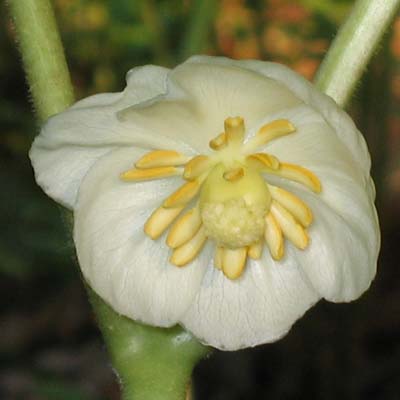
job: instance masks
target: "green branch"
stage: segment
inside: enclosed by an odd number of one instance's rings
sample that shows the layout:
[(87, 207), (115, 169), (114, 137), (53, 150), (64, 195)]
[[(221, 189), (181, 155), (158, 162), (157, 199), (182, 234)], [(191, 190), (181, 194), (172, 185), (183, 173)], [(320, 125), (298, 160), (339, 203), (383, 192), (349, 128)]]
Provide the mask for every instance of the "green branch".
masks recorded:
[[(163, 329), (142, 325), (117, 314), (88, 288), (88, 293), (100, 327), (122, 386), (122, 395), (124, 400), (184, 400), (192, 371), (197, 362), (206, 355), (209, 350), (179, 326), (169, 329)], [(9, 5), (14, 22), (30, 89), (33, 97), (33, 101), (39, 120), (43, 121), (50, 116), (67, 108), (73, 101), (73, 92), (67, 67), (51, 4), (48, 0), (10, 0)]]
[(168, 329), (156, 328), (140, 324), (117, 314), (98, 297), (93, 291), (89, 289), (90, 298), (97, 315), (97, 319), (110, 353), (113, 365), (117, 370), (123, 389), (123, 400), (184, 400), (189, 387), (191, 374), (194, 367), (210, 350), (202, 345), (191, 335), (178, 326)]
[(358, 0), (345, 23), (340, 29), (317, 74), (315, 80), (316, 85), (324, 92), (330, 96), (341, 106), (345, 106), (354, 90), (354, 89), (385, 31), (392, 20), (394, 15), (400, 4), (400, 0)]
[(50, 116), (63, 110), (73, 103), (73, 91), (68, 70), (51, 3), (47, 0), (9, 0), (9, 6), (14, 23), (25, 70), (35, 109), (39, 120), (43, 121)]

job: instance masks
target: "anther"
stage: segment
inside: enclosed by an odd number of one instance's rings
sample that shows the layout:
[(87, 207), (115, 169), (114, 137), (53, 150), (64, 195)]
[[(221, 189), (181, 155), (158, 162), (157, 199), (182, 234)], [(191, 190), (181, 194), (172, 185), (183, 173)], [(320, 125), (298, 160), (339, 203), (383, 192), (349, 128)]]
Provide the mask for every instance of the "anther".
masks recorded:
[(146, 154), (139, 159), (134, 165), (138, 168), (150, 168), (170, 166), (175, 166), (184, 165), (189, 159), (189, 157), (175, 151), (171, 150), (156, 150)]
[(239, 168), (235, 168), (228, 171), (223, 174), (223, 177), (226, 181), (233, 182), (238, 180), (244, 176), (244, 169), (240, 167)]
[(247, 254), (247, 250), (246, 246), (241, 248), (232, 249), (228, 248), (224, 248), (223, 252), (222, 263), (222, 268), (224, 275), (231, 279), (235, 279), (239, 278), (242, 274), (244, 270), (246, 264)]
[(297, 165), (293, 164), (285, 163), (281, 163), (279, 169), (275, 170), (268, 170), (268, 173), (274, 174), (279, 176), (302, 184), (309, 188), (316, 193), (319, 193), (321, 190), (321, 184), (319, 180), (316, 175), (307, 169)]
[(271, 155), (264, 153), (255, 153), (248, 156), (247, 156), (246, 160), (250, 166), (257, 169), (262, 170), (267, 168), (268, 170), (270, 168), (275, 170), (278, 169), (280, 164), (278, 159), (275, 157)]
[(207, 171), (208, 168), (210, 168), (210, 161), (209, 157), (203, 155), (199, 155), (192, 158), (185, 166), (183, 175), (184, 179), (188, 180), (192, 180), (198, 177), (202, 174)]
[(149, 180), (160, 179), (172, 176), (181, 175), (183, 170), (170, 166), (164, 167), (159, 167), (144, 169), (137, 169), (133, 168), (120, 174), (120, 178), (125, 181), (145, 181)]
[(172, 248), (176, 248), (182, 245), (192, 238), (200, 228), (202, 223), (199, 209), (196, 207), (189, 211), (177, 220), (171, 228), (167, 237), (166, 242), (168, 246)]
[(159, 207), (159, 208), (155, 210), (146, 222), (144, 226), (144, 231), (150, 238), (154, 240), (161, 236), (162, 234), (169, 226), (180, 213), (184, 207), (180, 207), (167, 209), (163, 207)]
[(276, 260), (280, 260), (284, 254), (284, 245), (282, 231), (279, 225), (273, 215), (270, 212), (265, 219), (265, 230), (264, 237), (272, 258)]
[(273, 216), (279, 225), (285, 237), (289, 239), (296, 247), (302, 250), (306, 248), (308, 244), (309, 240), (308, 236), (304, 228), (299, 224), (296, 221), (290, 212), (288, 211), (277, 202), (273, 200), (271, 206), (271, 212)]
[(175, 192), (164, 201), (163, 207), (168, 208), (178, 207), (185, 205), (191, 201), (198, 193), (201, 186), (199, 180), (193, 180), (195, 181), (190, 181), (183, 185)]
[(205, 243), (207, 238), (205, 234), (205, 230), (202, 226), (193, 237), (188, 241), (179, 247), (174, 250), (170, 259), (171, 263), (177, 266), (183, 266), (187, 264), (193, 260), (199, 253), (203, 247)]
[(252, 259), (256, 260), (261, 258), (263, 247), (263, 243), (261, 240), (249, 246), (248, 252), (248, 256)]
[(301, 200), (293, 194), (285, 190), (272, 185), (268, 185), (268, 188), (271, 194), (272, 198), (278, 202), (294, 216), (297, 221), (301, 223), (303, 227), (307, 227), (311, 224), (313, 217), (312, 213), (308, 206)]
[(286, 135), (295, 132), (296, 128), (288, 120), (284, 119), (280, 119), (271, 122), (261, 127), (255, 136), (244, 145), (244, 151), (247, 153), (252, 151), (258, 147), (265, 145), (271, 141), (275, 139)]
[(220, 134), (216, 137), (217, 138), (212, 139), (209, 143), (210, 148), (217, 151), (220, 150), (226, 146), (228, 142), (227, 138), (227, 134), (224, 132)]

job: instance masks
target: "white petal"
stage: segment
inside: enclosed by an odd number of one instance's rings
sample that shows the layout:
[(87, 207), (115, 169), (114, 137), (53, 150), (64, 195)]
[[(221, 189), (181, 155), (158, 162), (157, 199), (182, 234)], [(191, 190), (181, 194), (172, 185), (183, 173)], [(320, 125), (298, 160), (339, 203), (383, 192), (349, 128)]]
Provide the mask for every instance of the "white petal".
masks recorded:
[(35, 140), (30, 151), (30, 155), (38, 183), (48, 195), (68, 207), (72, 208), (75, 202), (78, 189), (82, 179), (92, 165), (102, 156), (115, 148), (133, 145), (145, 147), (156, 146), (162, 144), (159, 139), (147, 134), (133, 131), (132, 127), (117, 120), (117, 111), (131, 105), (146, 101), (165, 91), (165, 81), (168, 70), (158, 67), (149, 66), (132, 70), (129, 74), (127, 88), (122, 93), (109, 93), (96, 95), (80, 101), (64, 112), (50, 118), (44, 125), (40, 134)]
[[(368, 172), (357, 163), (350, 151), (337, 136), (331, 126), (327, 124), (325, 119), (312, 108), (306, 104), (298, 107), (290, 108), (282, 112), (269, 115), (261, 121), (262, 125), (277, 119), (286, 118), (296, 127), (296, 132), (275, 140), (267, 144), (262, 150), (277, 157), (282, 162), (286, 162), (299, 165), (309, 169), (314, 172), (315, 166), (324, 166), (324, 168), (344, 173), (352, 177), (355, 181), (363, 184), (369, 177)], [(250, 134), (254, 134), (260, 126), (255, 127)]]
[(176, 267), (167, 262), (171, 254), (165, 243), (165, 235), (155, 242), (143, 234), (143, 226), (145, 221), (156, 207), (181, 184), (179, 177), (140, 183), (132, 183), (122, 182), (118, 177), (120, 172), (128, 168), (132, 162), (144, 153), (137, 150), (122, 149), (105, 157), (93, 167), (83, 181), (79, 194), (75, 214), (74, 238), (76, 245), (78, 258), (83, 274), (92, 288), (118, 312), (133, 319), (157, 326), (170, 326), (177, 323), (180, 317), (191, 303), (198, 290), (205, 269), (198, 259), (183, 268)]
[[(289, 181), (266, 175), (265, 179), (294, 193), (312, 208), (314, 215), (314, 221), (310, 228), (311, 244), (304, 252), (299, 252), (299, 259), (313, 284), (320, 295), (331, 301), (350, 301), (360, 296), (369, 286), (376, 272), (376, 265), (380, 242), (378, 225), (374, 204), (375, 194), (373, 184), (366, 170), (361, 168), (349, 151), (333, 132), (332, 128), (325, 123), (310, 107), (302, 106), (287, 111), (285, 115), (297, 128), (296, 133), (279, 139), (266, 146), (265, 151), (272, 153), (282, 161), (298, 164), (309, 169), (319, 178), (322, 186), (321, 194), (315, 195), (300, 185)], [(273, 119), (282, 115), (268, 116), (268, 119)]]
[(140, 126), (145, 126), (150, 132), (158, 132), (165, 136), (187, 144), (198, 153), (209, 152), (209, 141), (223, 131), (225, 118), (236, 116), (243, 116), (248, 127), (257, 122), (267, 114), (279, 111), (291, 106), (299, 105), (301, 101), (283, 85), (251, 71), (234, 67), (203, 64), (183, 63), (169, 73), (168, 77), (166, 94), (144, 107), (131, 107), (119, 112), (120, 121), (129, 121)]
[(261, 260), (249, 260), (244, 274), (238, 280), (230, 280), (225, 277), (222, 272), (210, 265), (202, 282), (200, 290), (193, 304), (182, 320), (183, 325), (203, 342), (217, 348), (225, 350), (233, 350), (275, 341), (287, 333), (293, 323), (305, 313), (319, 298), (297, 263), (293, 247), (284, 259), (278, 262), (271, 259), (268, 251), (264, 251)]
[(311, 243), (304, 251), (300, 251), (296, 256), (313, 285), (320, 295), (329, 301), (340, 302), (350, 301), (359, 297), (369, 286), (376, 273), (377, 258), (380, 244), (379, 227), (373, 202), (366, 190), (344, 175), (335, 176), (331, 174), (327, 177), (321, 169), (320, 174), (324, 183), (323, 190), (319, 196), (299, 187), (295, 184), (281, 184), (281, 186), (291, 191), (305, 202), (312, 210), (314, 217), (313, 222), (309, 229)]
[(361, 134), (357, 129), (348, 114), (341, 109), (330, 97), (320, 92), (309, 82), (304, 78), (290, 69), (280, 64), (269, 62), (253, 60), (244, 60), (236, 61), (221, 57), (196, 56), (189, 59), (186, 63), (215, 65), (222, 66), (227, 66), (235, 68), (244, 68), (259, 74), (262, 76), (274, 79), (291, 90), (299, 98), (322, 114), (328, 123), (334, 130), (338, 138), (348, 147), (356, 161), (367, 174), (370, 168), (370, 158), (365, 141)]
[(208, 142), (222, 131), (224, 120), (229, 117), (240, 116), (244, 118), (246, 126), (251, 126), (266, 115), (283, 110), (301, 103), (300, 99), (284, 86), (276, 81), (272, 80), (246, 69), (240, 69), (233, 65), (221, 65), (206, 63), (197, 63), (185, 62), (170, 72), (170, 83), (178, 86), (186, 93), (188, 97), (194, 99), (197, 114), (203, 121), (203, 131), (199, 136), (198, 151), (208, 148)]

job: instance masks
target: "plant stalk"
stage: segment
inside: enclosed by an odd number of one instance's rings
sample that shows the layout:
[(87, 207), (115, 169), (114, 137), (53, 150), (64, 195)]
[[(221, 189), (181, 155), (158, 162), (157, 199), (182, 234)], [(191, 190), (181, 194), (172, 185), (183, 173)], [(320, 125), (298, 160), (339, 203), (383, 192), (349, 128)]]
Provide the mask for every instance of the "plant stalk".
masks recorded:
[(74, 102), (74, 96), (69, 73), (53, 10), (49, 0), (9, 0), (9, 5), (15, 28), (18, 42), (34, 106), (38, 119), (42, 122), (52, 115), (61, 112)]
[[(170, 329), (155, 328), (141, 324), (117, 314), (87, 286), (87, 291), (112, 360), (116, 372), (120, 380), (123, 400), (184, 400), (189, 386), (191, 373), (196, 363), (208, 353), (209, 349), (198, 342), (193, 336), (178, 326)], [(73, 101), (73, 92), (68, 70), (53, 11), (49, 0), (9, 0), (10, 10), (15, 26), (28, 82), (32, 94), (34, 106), (39, 120), (41, 123), (50, 116), (66, 109)], [(66, 218), (72, 222), (71, 214), (65, 213)]]
[(206, 50), (207, 44), (207, 39), (209, 36), (210, 28), (212, 25), (218, 5), (217, 0), (194, 0), (190, 14), (188, 27), (182, 41), (182, 45), (180, 53), (180, 59), (183, 61), (193, 55), (202, 53)]
[(348, 18), (340, 29), (316, 75), (315, 82), (319, 89), (327, 94), (335, 100), (340, 106), (344, 107), (348, 102), (370, 59), (373, 55), (385, 31), (391, 22), (400, 4), (400, 0), (358, 0), (355, 4)]

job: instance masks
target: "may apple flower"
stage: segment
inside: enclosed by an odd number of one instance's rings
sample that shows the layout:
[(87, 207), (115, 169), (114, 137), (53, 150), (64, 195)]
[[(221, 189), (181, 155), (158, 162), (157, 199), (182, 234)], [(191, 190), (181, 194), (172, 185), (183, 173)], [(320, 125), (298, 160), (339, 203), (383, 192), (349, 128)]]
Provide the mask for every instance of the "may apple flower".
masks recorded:
[(232, 350), (274, 341), (282, 337), (305, 311), (322, 298), (335, 302), (350, 301), (360, 296), (369, 286), (375, 274), (379, 242), (379, 231), (374, 202), (374, 188), (370, 175), (370, 158), (363, 138), (349, 117), (327, 96), (319, 92), (308, 82), (284, 66), (260, 61), (236, 61), (199, 55), (171, 70), (154, 66), (135, 68), (128, 73), (124, 92), (99, 94), (80, 101), (64, 112), (49, 119), (34, 143), (30, 154), (38, 183), (49, 196), (75, 212), (74, 239), (83, 275), (94, 290), (119, 313), (147, 324), (166, 327), (179, 323), (205, 343), (218, 348)]

